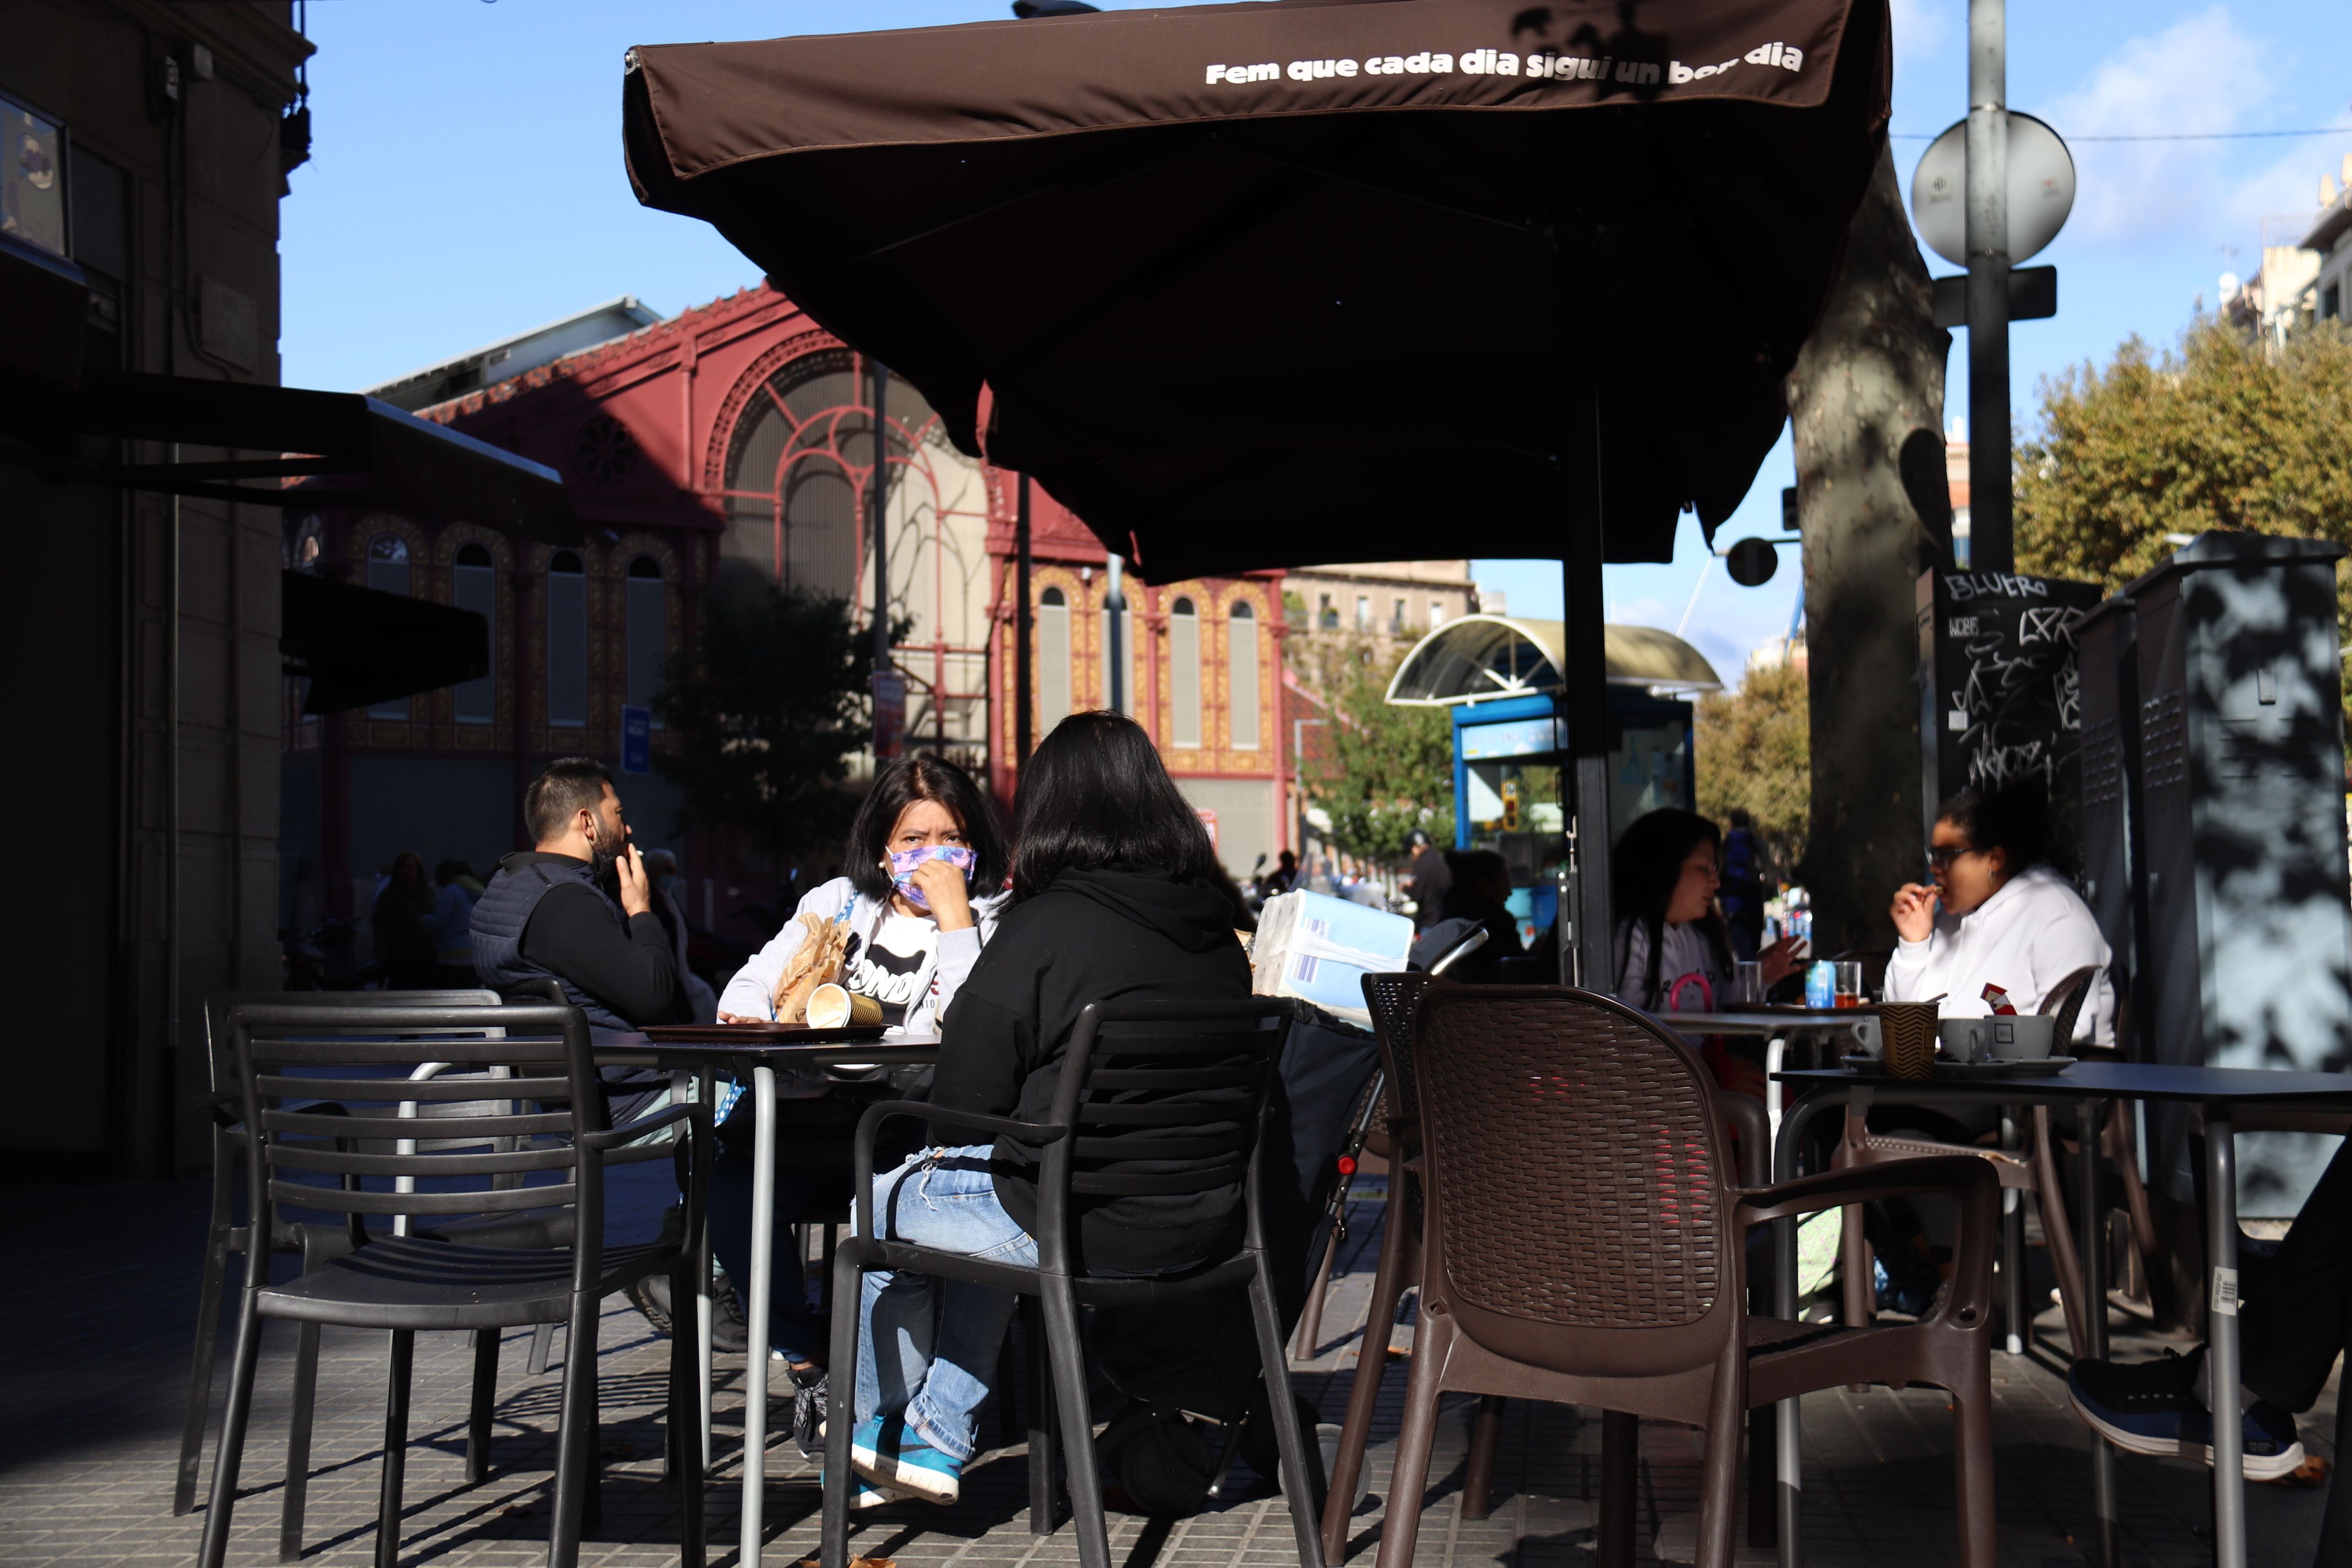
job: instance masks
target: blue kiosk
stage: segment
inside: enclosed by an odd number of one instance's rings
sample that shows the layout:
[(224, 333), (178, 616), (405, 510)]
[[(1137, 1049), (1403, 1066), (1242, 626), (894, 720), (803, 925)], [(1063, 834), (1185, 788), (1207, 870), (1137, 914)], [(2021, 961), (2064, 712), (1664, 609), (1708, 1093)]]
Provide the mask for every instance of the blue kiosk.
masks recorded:
[[(1391, 704), (1451, 707), (1456, 848), (1497, 850), (1508, 867), (1513, 889), (1509, 906), (1528, 942), (1555, 921), (1567, 816), (1562, 782), (1568, 735), (1560, 670), (1564, 643), (1562, 623), (1479, 614), (1458, 618), (1431, 632), (1400, 664), (1385, 698)], [(1681, 638), (1652, 627), (1606, 626), (1606, 662), (1612, 773), (1609, 829), (1612, 844), (1633, 819), (1659, 807), (1693, 808), (1696, 792), (1692, 695), (1721, 689), (1721, 681), (1704, 656)]]

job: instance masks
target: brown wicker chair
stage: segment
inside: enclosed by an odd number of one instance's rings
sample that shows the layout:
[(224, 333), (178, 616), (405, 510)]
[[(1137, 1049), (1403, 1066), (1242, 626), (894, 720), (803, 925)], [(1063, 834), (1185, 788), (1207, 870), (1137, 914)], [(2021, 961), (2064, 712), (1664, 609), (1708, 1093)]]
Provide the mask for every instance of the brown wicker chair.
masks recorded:
[[(2079, 1268), (2065, 1191), (2058, 1170), (2047, 1107), (2036, 1107), (2032, 1116), (2032, 1146), (2014, 1151), (1868, 1132), (1862, 1112), (1849, 1110), (1836, 1163), (1850, 1168), (1931, 1156), (1968, 1155), (1988, 1163), (2003, 1188), (2035, 1194), (2072, 1345), (2084, 1344)], [(1841, 1245), (1844, 1322), (1865, 1327), (1874, 1321), (1875, 1304), (1869, 1249), (1864, 1236), (1861, 1206), (1849, 1206), (1843, 1215)], [(2037, 1013), (2055, 1017), (2058, 1040), (2069, 1042), (2098, 969), (2084, 965), (2059, 980), (2043, 997)], [(2021, 1282), (2007, 1293), (2013, 1308), (2023, 1303), (2022, 1225), (2004, 1226), (2001, 1263), (2007, 1279)], [(2028, 1306), (2008, 1331), (2023, 1341), (2033, 1313)]]
[[(1418, 1181), (1420, 1102), (1415, 1086), (1412, 1028), (1414, 1004), (1437, 977), (1421, 973), (1366, 974), (1363, 988), (1381, 1052), (1384, 1126), (1389, 1165), (1389, 1199), (1371, 1296), (1326, 1501), (1322, 1539), (1325, 1563), (1334, 1568), (1345, 1561), (1349, 1526), (1388, 1356), (1387, 1336), (1405, 1291), (1422, 1287), (1423, 1202)], [(1494, 1458), (1499, 1440), (1502, 1397), (1482, 1399), (1465, 1478), (1462, 1510), (1468, 1520), (1489, 1517)], [(1717, 1092), (1717, 1110), (1738, 1131), (1746, 1184), (1759, 1187), (1767, 1181), (1770, 1156), (1769, 1126), (1761, 1104), (1748, 1096)]]
[[(1852, 1382), (1945, 1387), (1955, 1407), (1959, 1557), (1964, 1568), (1990, 1568), (1996, 1557), (1989, 1368), (1991, 1257), (2000, 1188), (1983, 1161), (1949, 1157), (1824, 1173), (1751, 1191), (1731, 1182), (1709, 1078), (1690, 1050), (1653, 1021), (1605, 996), (1559, 987), (1425, 989), (1413, 1015), (1421, 1104), (1423, 1292), (1405, 1413), (1378, 1558), (1379, 1568), (1406, 1568), (1412, 1559), (1439, 1402), (1445, 1392), (1503, 1394), (1595, 1406), (1615, 1415), (1674, 1420), (1707, 1429), (1696, 1568), (1730, 1568), (1742, 1415), (1748, 1409)], [(1945, 1307), (1918, 1326), (1858, 1330), (1751, 1317), (1744, 1297), (1746, 1227), (1852, 1202), (1928, 1191), (1958, 1196), (1961, 1244)], [(1603, 1485), (1602, 1540), (1627, 1532), (1626, 1500)], [(1603, 1468), (1632, 1473), (1629, 1442)]]

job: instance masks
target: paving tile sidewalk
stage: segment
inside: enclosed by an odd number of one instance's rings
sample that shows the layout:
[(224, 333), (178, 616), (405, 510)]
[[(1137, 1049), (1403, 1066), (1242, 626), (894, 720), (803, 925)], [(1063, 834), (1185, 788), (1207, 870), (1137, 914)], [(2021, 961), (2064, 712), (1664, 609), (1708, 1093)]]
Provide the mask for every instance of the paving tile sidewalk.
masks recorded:
[[(190, 1562), (203, 1519), (169, 1513), (206, 1198), (202, 1183), (0, 1188), (7, 1356), (0, 1364), (0, 1568)], [(461, 1468), (469, 1348), (460, 1334), (419, 1335), (401, 1555), (403, 1563), (516, 1568), (542, 1561), (558, 1380), (526, 1373), (527, 1331), (503, 1343), (492, 1477), (468, 1489)], [(1938, 1392), (1824, 1392), (1805, 1401), (1808, 1563), (1937, 1565), (1955, 1562), (1949, 1422)], [(1570, 1410), (1517, 1403), (1509, 1407), (1490, 1519), (1463, 1520), (1459, 1496), (1471, 1402), (1450, 1405), (1433, 1458), (1416, 1562), (1426, 1565), (1586, 1563), (1599, 1465), (1599, 1420)], [(2088, 1562), (2089, 1459), (2052, 1356), (1995, 1359), (2001, 1560), (2032, 1566)], [(677, 1511), (661, 1470), (666, 1345), (617, 1298), (601, 1321), (605, 1515), (583, 1549), (588, 1563), (654, 1567), (677, 1561)], [(372, 1560), (382, 1436), (382, 1334), (330, 1330), (324, 1334), (305, 1561), (353, 1566)], [(1026, 1453), (1018, 1447), (982, 1456), (953, 1510), (904, 1503), (861, 1516), (856, 1551), (909, 1567), (1075, 1563), (1069, 1526), (1041, 1541), (1026, 1532)], [(1175, 1522), (1114, 1515), (1114, 1554), (1127, 1566), (1295, 1563), (1283, 1505), (1258, 1484), (1221, 1510)], [(2126, 1458), (2119, 1468), (2127, 1563), (2168, 1565), (2208, 1563), (2206, 1471), (2199, 1464)], [(235, 1568), (275, 1562), (292, 1331), (269, 1331), (230, 1552)], [(1328, 1423), (1339, 1420), (1360, 1335), (1381, 1207), (1376, 1187), (1358, 1203), (1318, 1356), (1296, 1375)], [(1643, 1433), (1641, 1561), (1690, 1535), (1700, 1454), (1696, 1432), (1650, 1426)], [(783, 1440), (770, 1455), (768, 1563), (782, 1568), (815, 1552), (817, 1492), (814, 1469)], [(741, 1363), (722, 1357), (709, 1515), (714, 1568), (736, 1561)], [(2323, 1494), (2260, 1486), (2251, 1489), (2252, 1562), (2292, 1568), (2310, 1561)], [(1350, 1554), (1364, 1568), (1375, 1551), (1405, 1378), (1402, 1361), (1390, 1369)], [(649, 1230), (666, 1195), (654, 1167), (635, 1169), (614, 1223)], [(2329, 1458), (2334, 1390), (2305, 1424), (2305, 1443)], [(2114, 1320), (2126, 1354), (2156, 1353), (2121, 1314)], [(2063, 1348), (2054, 1311), (2041, 1325), (2044, 1342)]]

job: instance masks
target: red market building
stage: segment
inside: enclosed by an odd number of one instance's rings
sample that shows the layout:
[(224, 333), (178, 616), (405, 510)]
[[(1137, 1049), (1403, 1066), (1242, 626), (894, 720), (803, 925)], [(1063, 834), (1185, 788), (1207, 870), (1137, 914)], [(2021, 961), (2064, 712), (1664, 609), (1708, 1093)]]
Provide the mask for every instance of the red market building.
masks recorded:
[[(336, 506), (289, 512), (284, 544), (289, 566), (476, 611), (488, 621), (492, 668), (481, 679), (356, 711), (304, 718), (299, 681), (289, 682), (284, 746), (279, 924), (300, 931), (327, 917), (366, 918), (379, 873), (401, 850), (467, 861), (478, 873), (523, 842), (519, 800), (528, 780), (552, 757), (584, 753), (619, 763), (623, 706), (650, 704), (670, 657), (692, 649), (709, 595), (757, 581), (845, 597), (864, 621), (871, 607), (873, 418), (863, 359), (764, 285), (664, 320), (622, 300), (372, 389), (375, 395), (561, 472), (586, 535), (577, 549), (525, 541), (467, 521)], [(908, 683), (907, 743), (941, 749), (981, 773), (1008, 805), (1018, 772), (1013, 754), (1013, 521), (1018, 479), (957, 451), (912, 385), (887, 383), (886, 539), (891, 614), (912, 624), (895, 658)], [(1129, 588), (1130, 710), (1153, 731), (1182, 788), (1215, 821), (1223, 859), (1238, 874), (1282, 847), (1288, 820), (1279, 692), (1283, 625), (1279, 574)], [(1041, 736), (1062, 713), (1103, 703), (1104, 548), (1040, 489), (1033, 492), (1034, 698)], [(775, 915), (758, 910), (834, 867), (780, 865), (718, 829), (687, 821), (677, 789), (656, 773), (621, 780), (639, 844), (679, 850), (688, 917), (740, 939), (761, 935)], [(656, 759), (675, 743), (656, 727)]]

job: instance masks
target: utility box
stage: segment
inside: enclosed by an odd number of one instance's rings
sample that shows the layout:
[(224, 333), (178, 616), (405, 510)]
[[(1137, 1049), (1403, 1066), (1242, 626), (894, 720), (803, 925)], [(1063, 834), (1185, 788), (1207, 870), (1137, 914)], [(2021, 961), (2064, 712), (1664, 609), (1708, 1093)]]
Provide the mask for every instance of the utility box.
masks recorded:
[[(2138, 1031), (2147, 1019), (2147, 1000), (2141, 988), (2147, 975), (2145, 886), (2136, 870), (2143, 856), (2137, 836), (2145, 815), (2138, 729), (2137, 601), (2121, 594), (2093, 607), (2075, 626), (2081, 724), (2081, 874), (2078, 884), (2115, 958), (2110, 979), (2118, 1000), (2119, 1019), (2128, 1030)], [(2136, 1038), (2119, 1037), (2117, 1044), (2130, 1060), (2147, 1058)]]
[(1923, 847), (1930, 839), (1938, 805), (1965, 788), (1984, 789), (2029, 778), (2039, 779), (2049, 794), (2063, 862), (2074, 858), (2082, 740), (2074, 639), (2074, 625), (2102, 596), (2096, 584), (2011, 574), (1930, 570), (1917, 579), (1916, 605), (1922, 703)]
[[(2347, 908), (2347, 824), (2336, 563), (2347, 550), (2331, 542), (2209, 531), (2126, 591), (2135, 604), (2143, 816), (2138, 833), (2147, 918), (2147, 1020), (2135, 1027), (2150, 1059), (2163, 1063), (2341, 1071), (2352, 1056), (2352, 908)], [(2310, 1135), (2264, 1134), (2250, 1138), (2241, 1159), (2241, 1212), (2256, 1216), (2292, 1215), (2321, 1171), (2327, 1143)], [(2184, 1203), (2192, 1195), (2187, 1118), (2152, 1117), (2151, 1170)]]

